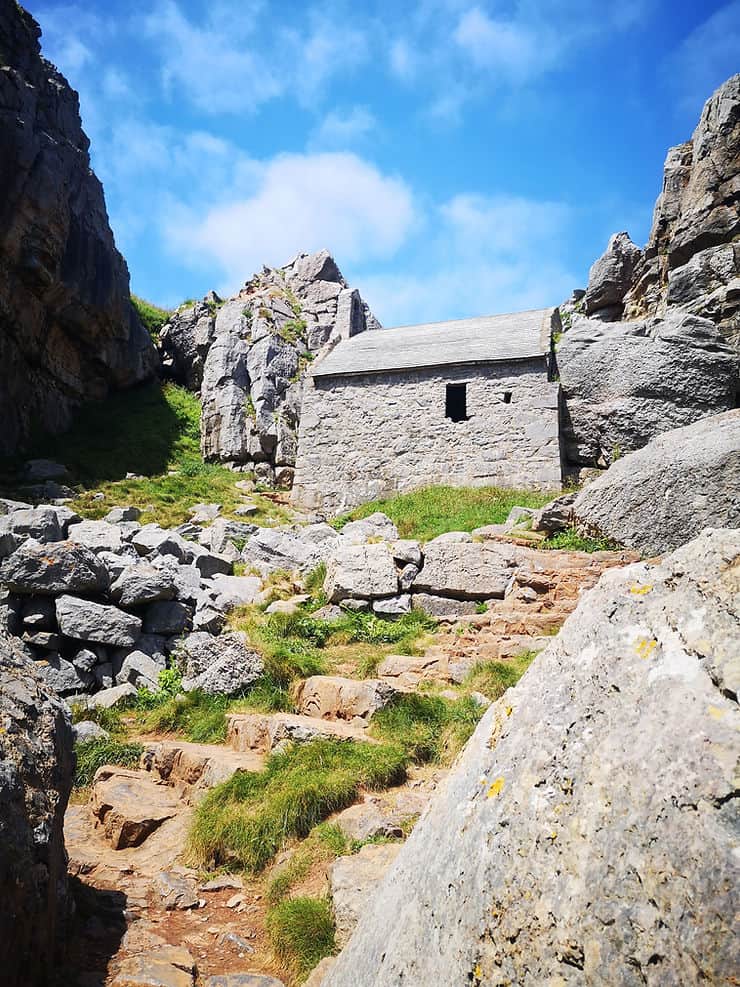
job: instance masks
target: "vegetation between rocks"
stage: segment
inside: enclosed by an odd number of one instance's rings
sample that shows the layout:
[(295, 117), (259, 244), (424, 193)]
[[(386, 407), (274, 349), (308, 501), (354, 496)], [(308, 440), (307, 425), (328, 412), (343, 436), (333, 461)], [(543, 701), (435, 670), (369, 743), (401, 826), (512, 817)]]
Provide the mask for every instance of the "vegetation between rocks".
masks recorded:
[(136, 767), (144, 749), (141, 744), (132, 742), (123, 742), (112, 739), (96, 739), (78, 743), (75, 747), (77, 762), (74, 784), (74, 788), (84, 788), (91, 785), (96, 771), (104, 765), (118, 765), (128, 767)]
[(327, 898), (296, 897), (284, 900), (268, 911), (266, 919), (267, 929), (276, 956), (301, 980), (326, 956), (331, 955), (336, 949), (334, 924), (330, 902)]
[(414, 694), (398, 695), (374, 715), (370, 727), (371, 734), (385, 743), (399, 746), (410, 760), (417, 763), (433, 762), (449, 764), (459, 752), (470, 737), (483, 713), (483, 708), (467, 695), (454, 701), (437, 695)]
[(241, 772), (210, 791), (197, 810), (189, 842), (190, 856), (200, 866), (237, 866), (249, 872), (260, 872), (290, 838), (303, 838), (328, 815), (354, 803), (362, 789), (380, 789), (403, 782), (407, 757), (400, 747), (385, 744), (353, 743), (323, 739), (318, 739), (304, 745), (297, 745), (282, 753), (273, 753), (262, 772)]
[(443, 486), (433, 486), (421, 490), (365, 504), (334, 520), (333, 525), (339, 530), (350, 521), (364, 518), (378, 511), (387, 514), (395, 523), (401, 537), (427, 541), (449, 531), (470, 531), (489, 524), (503, 523), (514, 506), (540, 508), (557, 496), (557, 492), (506, 489), (494, 487), (458, 488)]
[(515, 686), (537, 656), (538, 651), (524, 651), (512, 659), (505, 661), (498, 661), (494, 660), (477, 663), (472, 669), (463, 682), (463, 687), (467, 690), (480, 692), (490, 700), (495, 701), (501, 697), (507, 689)]
[(162, 328), (169, 320), (171, 315), (170, 311), (162, 308), (136, 295), (132, 294), (131, 301), (138, 314), (141, 321), (149, 333), (155, 344), (159, 341), (159, 335)]

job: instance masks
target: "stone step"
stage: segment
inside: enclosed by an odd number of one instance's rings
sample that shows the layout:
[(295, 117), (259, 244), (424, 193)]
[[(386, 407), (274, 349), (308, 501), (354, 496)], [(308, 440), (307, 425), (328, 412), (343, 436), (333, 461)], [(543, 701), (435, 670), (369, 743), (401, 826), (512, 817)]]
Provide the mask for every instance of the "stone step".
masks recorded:
[(337, 676), (329, 676), (317, 675), (304, 680), (296, 687), (295, 694), (296, 707), (301, 715), (332, 721), (345, 721), (359, 727), (365, 727), (374, 713), (385, 706), (395, 693), (395, 688), (389, 683), (378, 678), (361, 680)]
[(263, 714), (259, 713), (235, 713), (227, 716), (227, 742), (236, 752), (254, 751), (267, 753), (287, 742), (303, 743), (319, 738), (362, 741), (373, 743), (378, 743), (369, 736), (364, 728), (341, 721), (330, 721), (315, 717), (286, 713)]
[(97, 770), (93, 783), (90, 804), (91, 811), (113, 849), (119, 850), (138, 846), (167, 821), (174, 818), (182, 811), (183, 805), (175, 792), (166, 786), (154, 782), (147, 772), (106, 765)]
[(167, 740), (145, 743), (145, 749), (141, 759), (141, 767), (152, 775), (153, 779), (176, 787), (185, 801), (192, 801), (214, 786), (227, 780), (239, 771), (260, 771), (264, 766), (264, 757), (253, 751), (240, 752), (226, 746), (195, 743), (177, 740)]

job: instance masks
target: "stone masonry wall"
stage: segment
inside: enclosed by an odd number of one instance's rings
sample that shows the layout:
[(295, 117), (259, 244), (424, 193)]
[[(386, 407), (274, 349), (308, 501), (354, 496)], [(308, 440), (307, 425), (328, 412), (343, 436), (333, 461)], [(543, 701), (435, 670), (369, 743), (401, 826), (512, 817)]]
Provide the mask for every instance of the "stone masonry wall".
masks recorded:
[[(294, 502), (308, 508), (338, 511), (378, 498), (437, 483), (458, 486), (500, 485), (557, 489), (561, 481), (559, 430), (559, 385), (547, 381), (544, 359), (479, 367), (449, 367), (343, 377), (307, 378), (300, 425), (298, 458), (293, 493)], [(467, 383), (467, 421), (455, 422), (445, 417), (446, 383)], [(505, 402), (505, 393), (511, 392), (510, 404)]]

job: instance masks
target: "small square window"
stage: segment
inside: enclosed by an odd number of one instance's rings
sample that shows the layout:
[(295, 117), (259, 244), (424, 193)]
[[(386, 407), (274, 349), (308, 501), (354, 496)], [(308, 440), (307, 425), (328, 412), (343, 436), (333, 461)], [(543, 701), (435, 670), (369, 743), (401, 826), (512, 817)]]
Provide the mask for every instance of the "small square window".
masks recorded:
[(468, 420), (467, 409), (466, 384), (446, 384), (446, 398), (445, 413), (446, 417), (456, 422)]

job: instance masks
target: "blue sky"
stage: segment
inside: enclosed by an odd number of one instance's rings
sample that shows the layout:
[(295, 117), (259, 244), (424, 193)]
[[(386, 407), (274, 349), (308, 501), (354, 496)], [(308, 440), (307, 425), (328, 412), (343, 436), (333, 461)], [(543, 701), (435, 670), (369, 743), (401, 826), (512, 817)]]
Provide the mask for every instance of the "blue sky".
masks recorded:
[(26, 3), (43, 28), (42, 49), (78, 89), (94, 167), (103, 182), (116, 241), (129, 263), (133, 291), (167, 307), (211, 289), (230, 294), (263, 264), (282, 265), (300, 250), (328, 248), (386, 326), (555, 304), (586, 281), (589, 264), (601, 253), (611, 232), (626, 229), (640, 245), (646, 241), (666, 149), (690, 137), (705, 98), (740, 67), (740, 0), (619, 0), (417, 0), (271, 2), (267, 0), (111, 0), (80, 4), (30, 0)]

